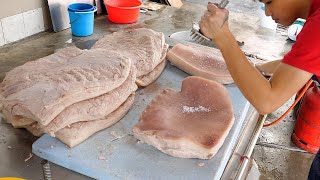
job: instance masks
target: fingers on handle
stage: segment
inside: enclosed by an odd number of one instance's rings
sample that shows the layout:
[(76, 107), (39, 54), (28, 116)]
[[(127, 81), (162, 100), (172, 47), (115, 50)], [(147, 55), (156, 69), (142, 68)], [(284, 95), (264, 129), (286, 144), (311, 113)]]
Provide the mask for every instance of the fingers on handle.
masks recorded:
[(218, 9), (217, 5), (219, 4), (216, 3), (208, 3), (207, 7), (208, 11), (213, 12), (214, 12)]
[(225, 13), (225, 21), (227, 21), (229, 16), (229, 11), (227, 9), (223, 9)]
[(212, 5), (212, 4), (216, 6), (218, 6), (218, 3), (212, 2), (208, 2), (208, 5)]

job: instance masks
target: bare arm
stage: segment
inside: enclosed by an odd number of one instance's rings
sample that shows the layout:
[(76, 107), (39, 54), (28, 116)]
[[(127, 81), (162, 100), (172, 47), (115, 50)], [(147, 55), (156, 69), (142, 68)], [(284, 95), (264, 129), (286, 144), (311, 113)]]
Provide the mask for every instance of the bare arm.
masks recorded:
[(277, 67), (280, 63), (281, 60), (274, 60), (276, 61), (271, 61), (266, 63), (258, 64), (255, 65), (256, 68), (264, 75), (268, 76), (272, 76), (275, 71)]
[(280, 62), (279, 63), (270, 81), (266, 80), (259, 72), (259, 71), (252, 66), (243, 54), (240, 48), (237, 46), (236, 41), (230, 31), (225, 33), (226, 37), (222, 40), (217, 40), (216, 42), (223, 55), (229, 70), (235, 82), (238, 86), (241, 91), (251, 104), (256, 108), (259, 113), (263, 114), (267, 114), (272, 112), (283, 104), (295, 93), (311, 78), (312, 74), (291, 66), (285, 64)]
[(283, 104), (302, 87), (311, 78), (312, 74), (289, 65), (279, 62), (275, 71), (270, 81), (264, 78), (260, 73), (247, 59), (239, 47), (233, 35), (229, 30), (227, 21), (226, 21), (228, 14), (227, 10), (218, 8), (212, 4), (208, 4), (208, 10), (202, 18), (200, 24), (201, 31), (208, 37), (214, 40), (215, 43), (222, 53), (227, 65), (229, 71), (235, 82), (241, 91), (248, 100), (257, 110), (261, 114), (267, 114), (272, 112)]

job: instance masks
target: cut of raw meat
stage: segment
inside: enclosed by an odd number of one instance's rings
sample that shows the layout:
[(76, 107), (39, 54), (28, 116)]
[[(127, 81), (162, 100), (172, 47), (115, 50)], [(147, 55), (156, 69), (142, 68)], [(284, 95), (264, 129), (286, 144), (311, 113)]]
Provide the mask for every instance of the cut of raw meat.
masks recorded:
[[(119, 108), (105, 117), (97, 120), (84, 122), (79, 122), (72, 124), (68, 127), (61, 129), (57, 132), (56, 133), (56, 138), (60, 140), (64, 143), (68, 145), (69, 147), (73, 147), (81, 143), (91, 136), (92, 135), (99, 131), (107, 128), (119, 121), (129, 111), (134, 101), (134, 94), (133, 94), (128, 97), (128, 98)], [(35, 136), (40, 136), (44, 134), (43, 130), (37, 125), (37, 121), (34, 124), (26, 126), (25, 128)]]
[(167, 62), (167, 61), (165, 58), (154, 70), (149, 73), (145, 75), (143, 75), (137, 78), (136, 82), (139, 87), (143, 87), (147, 86), (155, 81), (161, 74), (166, 66)]
[(143, 75), (137, 78), (136, 82), (138, 86), (142, 86), (143, 87), (148, 85), (155, 81), (161, 74), (163, 71), (166, 65), (166, 54), (169, 46), (166, 44), (165, 43), (164, 48), (162, 53), (161, 62), (158, 66), (156, 66), (154, 70), (149, 73), (145, 75)]
[(93, 48), (101, 48), (111, 50), (115, 50), (121, 52), (125, 56), (129, 57), (132, 61), (132, 63), (137, 69), (137, 77), (147, 74), (154, 70), (155, 67), (161, 62), (161, 58), (164, 47), (165, 41), (164, 34), (161, 32), (156, 32), (150, 29), (142, 28), (137, 29), (123, 30), (107, 35), (99, 40), (94, 44)]
[(15, 128), (22, 128), (33, 123), (37, 121), (35, 121), (29, 118), (27, 118), (20, 116), (13, 116), (9, 111), (8, 113), (7, 109), (3, 109), (3, 111), (2, 112), (5, 118), (8, 123), (13, 124), (11, 125)]
[(79, 102), (73, 104), (65, 109), (46, 126), (42, 127), (44, 131), (48, 133), (53, 136), (55, 132), (69, 125), (77, 122), (86, 121), (90, 121), (99, 119), (106, 116), (118, 108), (121, 104), (125, 102), (130, 95), (137, 90), (137, 85), (135, 84), (136, 74), (135, 68), (133, 68), (127, 79), (121, 86), (107, 93), (100, 96)]
[(117, 122), (123, 118), (130, 109), (134, 101), (134, 94), (132, 94), (120, 107), (110, 114), (104, 118), (102, 118), (99, 120), (84, 122), (80, 122), (70, 125), (70, 127), (66, 127), (56, 132), (56, 137), (70, 147), (73, 147), (79, 144), (95, 133), (108, 127), (109, 127)]
[(27, 125), (24, 127), (26, 129), (30, 132), (35, 136), (39, 137), (43, 135), (44, 133), (44, 131), (40, 128), (39, 127), (38, 122), (34, 122), (33, 124)]
[(1, 103), (4, 108), (14, 116), (20, 116), (32, 119), (45, 126), (59, 114), (63, 110), (72, 104), (104, 94), (120, 86), (128, 77), (131, 67), (131, 60), (118, 52), (114, 51), (100, 49), (86, 50), (78, 50), (74, 48), (67, 48), (49, 56), (40, 59), (35, 61), (29, 62), (8, 72), (4, 80), (0, 85)]
[(173, 65), (186, 72), (192, 75), (197, 76), (216, 81), (223, 84), (229, 84), (234, 82), (228, 70), (220, 51), (213, 48), (205, 47), (191, 46), (187, 46), (180, 44), (176, 44), (167, 54), (167, 58)]
[(233, 110), (230, 97), (225, 87), (215, 82), (199, 77), (187, 77), (182, 83), (181, 92), (175, 92), (169, 89), (164, 90), (161, 94), (151, 101), (142, 114), (139, 122), (133, 129), (134, 135), (140, 140), (154, 146), (163, 152), (173, 156), (184, 158), (192, 158), (209, 159), (213, 157), (222, 145), (233, 124), (234, 118)]

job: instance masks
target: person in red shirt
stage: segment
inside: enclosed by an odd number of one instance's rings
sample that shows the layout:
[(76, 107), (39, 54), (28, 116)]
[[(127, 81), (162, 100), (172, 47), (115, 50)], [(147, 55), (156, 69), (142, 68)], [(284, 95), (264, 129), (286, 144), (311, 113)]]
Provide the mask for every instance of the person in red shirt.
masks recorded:
[[(305, 85), (313, 75), (320, 76), (320, 0), (261, 0), (265, 5), (265, 12), (267, 16), (271, 16), (276, 22), (288, 27), (298, 18), (306, 19), (304, 26), (299, 34), (295, 43), (292, 47), (291, 51), (286, 54), (283, 59), (255, 67), (249, 62), (239, 47), (236, 40), (230, 30), (228, 24), (228, 10), (224, 9), (219, 9), (215, 4), (208, 2), (207, 10), (203, 15), (199, 24), (202, 33), (209, 38), (212, 39), (220, 50), (224, 58), (230, 73), (238, 87), (244, 95), (260, 114), (268, 114), (279, 108), (282, 105)], [(320, 179), (320, 150), (314, 160), (310, 169), (309, 175), (308, 179)], [(272, 74), (271, 80), (267, 80), (259, 71), (263, 71), (267, 74)]]

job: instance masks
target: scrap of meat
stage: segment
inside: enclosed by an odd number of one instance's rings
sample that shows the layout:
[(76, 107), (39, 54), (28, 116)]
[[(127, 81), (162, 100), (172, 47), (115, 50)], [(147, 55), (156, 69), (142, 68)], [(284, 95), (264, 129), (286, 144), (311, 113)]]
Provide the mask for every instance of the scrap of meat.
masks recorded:
[(229, 72), (222, 56), (220, 52), (213, 48), (205, 47), (191, 46), (187, 46), (180, 44), (176, 44), (167, 54), (167, 58), (173, 65), (186, 72), (192, 75), (197, 76), (216, 81), (223, 84), (229, 84), (234, 82)]
[(143, 112), (140, 118), (139, 123), (134, 126), (133, 130), (135, 137), (142, 141), (154, 146), (161, 151), (170, 155), (182, 158), (192, 158), (209, 159), (213, 157), (222, 145), (232, 126), (234, 121), (234, 115), (230, 97), (225, 87), (220, 84), (213, 81), (198, 77), (193, 76), (185, 79), (182, 83), (182, 87), (180, 92), (176, 92), (170, 89), (166, 89), (154, 99), (150, 103)]

